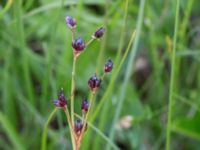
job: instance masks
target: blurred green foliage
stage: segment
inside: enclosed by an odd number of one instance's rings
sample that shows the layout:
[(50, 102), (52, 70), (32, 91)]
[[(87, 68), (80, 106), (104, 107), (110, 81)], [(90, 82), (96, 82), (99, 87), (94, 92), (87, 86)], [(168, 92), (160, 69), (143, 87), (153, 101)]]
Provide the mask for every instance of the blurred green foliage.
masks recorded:
[[(87, 81), (95, 72), (102, 74), (102, 68), (107, 58), (115, 59), (119, 50), (121, 50), (119, 60), (121, 60), (130, 40), (132, 32), (136, 29), (140, 6), (140, 0), (128, 0), (128, 9), (126, 9), (126, 0), (66, 0), (36, 0), (14, 0), (8, 4), (6, 0), (2, 0), (0, 4), (0, 99), (0, 149), (19, 149), (39, 149), (41, 142), (41, 133), (48, 116), (54, 108), (51, 101), (56, 98), (59, 90), (62, 86), (66, 94), (70, 98), (72, 59), (71, 34), (65, 23), (66, 14), (72, 16), (77, 20), (76, 37), (81, 36), (87, 42), (95, 30), (102, 26), (106, 27), (106, 34), (100, 41), (94, 42), (90, 45), (77, 62), (75, 111), (79, 113), (82, 98), (87, 97), (88, 93)], [(110, 130), (115, 127), (114, 142), (121, 149), (150, 149), (157, 150), (164, 149), (165, 145), (170, 74), (170, 70), (175, 14), (175, 0), (158, 0), (150, 1), (146, 0), (139, 41), (136, 48), (137, 54), (132, 64), (131, 77), (125, 89), (126, 93), (121, 108), (120, 117), (116, 124), (112, 124), (118, 104), (127, 67), (129, 64), (130, 52), (122, 67), (110, 93), (96, 118), (92, 123), (101, 133), (89, 127), (81, 149), (102, 150), (109, 144), (100, 134), (110, 137)], [(179, 20), (175, 77), (175, 90), (173, 94), (174, 101), (172, 115), (172, 138), (171, 149), (199, 150), (200, 145), (200, 130), (199, 125), (200, 116), (199, 112), (200, 108), (200, 37), (200, 12), (199, 7), (200, 1), (190, 0), (181, 0), (180, 16)], [(63, 112), (59, 111), (51, 122), (48, 132), (47, 150), (60, 149), (71, 149), (70, 139), (68, 126)], [(98, 106), (114, 75), (110, 74), (106, 78), (96, 98), (96, 106)], [(126, 129), (122, 124), (124, 116), (131, 116), (132, 120), (127, 122), (130, 126)], [(116, 62), (114, 67), (118, 68), (120, 64)], [(127, 10), (127, 17), (124, 16)]]

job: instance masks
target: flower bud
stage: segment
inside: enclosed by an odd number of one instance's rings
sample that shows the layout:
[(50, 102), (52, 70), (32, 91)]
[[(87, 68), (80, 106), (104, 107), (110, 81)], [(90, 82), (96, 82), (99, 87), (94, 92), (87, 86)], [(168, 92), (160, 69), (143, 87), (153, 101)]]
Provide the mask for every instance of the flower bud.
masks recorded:
[(74, 48), (75, 53), (78, 53), (84, 50), (85, 46), (85, 44), (82, 38), (78, 37), (80, 38), (75, 39), (72, 44), (73, 50)]
[(78, 119), (75, 124), (74, 129), (75, 133), (78, 135), (80, 135), (81, 131), (83, 127), (83, 124), (81, 120), (79, 119)]
[(59, 108), (63, 108), (67, 105), (67, 101), (64, 95), (64, 91), (63, 90), (59, 93), (58, 98), (58, 99), (53, 101), (53, 104), (57, 107)]
[(84, 99), (82, 102), (81, 108), (83, 113), (86, 114), (88, 111), (89, 107), (89, 103), (87, 99)]
[(104, 67), (104, 72), (107, 73), (111, 72), (113, 68), (113, 63), (111, 59), (109, 59), (106, 63)]
[(95, 76), (97, 75), (92, 76), (89, 80), (88, 83), (88, 84), (90, 88), (94, 93), (100, 85), (101, 83), (101, 79), (99, 79)]
[(99, 39), (97, 38), (101, 38), (103, 35), (105, 31), (106, 30), (102, 27), (100, 28), (94, 33), (93, 37)]
[(67, 26), (71, 29), (74, 29), (76, 25), (76, 23), (75, 19), (74, 19), (69, 16), (66, 17), (66, 22)]

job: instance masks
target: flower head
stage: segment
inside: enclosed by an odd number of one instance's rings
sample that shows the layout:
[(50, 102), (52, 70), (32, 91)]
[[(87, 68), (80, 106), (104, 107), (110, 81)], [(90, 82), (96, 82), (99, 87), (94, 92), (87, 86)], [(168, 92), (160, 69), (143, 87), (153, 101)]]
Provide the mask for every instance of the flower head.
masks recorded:
[(76, 23), (75, 19), (71, 18), (73, 17), (67, 16), (66, 18), (66, 22), (67, 26), (71, 29), (74, 29), (76, 25)]
[(78, 37), (80, 38), (75, 39), (72, 44), (73, 50), (74, 48), (75, 53), (78, 53), (84, 50), (85, 46), (85, 43), (82, 38)]
[(111, 59), (109, 59), (106, 63), (104, 67), (104, 72), (107, 73), (111, 72), (113, 68), (113, 63)]
[(53, 103), (56, 107), (60, 108), (64, 108), (67, 104), (67, 100), (64, 95), (64, 91), (63, 90), (59, 93), (58, 98), (58, 99), (53, 101)]
[(88, 111), (89, 107), (89, 103), (87, 99), (84, 99), (82, 102), (81, 108), (83, 113), (85, 113), (85, 115)]
[(83, 125), (82, 121), (79, 119), (78, 120), (77, 119), (74, 127), (74, 130), (77, 135), (80, 135), (81, 131), (82, 131)]
[(103, 35), (105, 31), (106, 30), (102, 27), (100, 28), (94, 33), (93, 37), (99, 39), (97, 38), (101, 38)]
[(99, 79), (95, 76), (97, 75), (92, 76), (89, 80), (88, 83), (88, 84), (90, 88), (93, 92), (96, 92), (97, 88), (100, 87), (101, 81), (101, 79)]

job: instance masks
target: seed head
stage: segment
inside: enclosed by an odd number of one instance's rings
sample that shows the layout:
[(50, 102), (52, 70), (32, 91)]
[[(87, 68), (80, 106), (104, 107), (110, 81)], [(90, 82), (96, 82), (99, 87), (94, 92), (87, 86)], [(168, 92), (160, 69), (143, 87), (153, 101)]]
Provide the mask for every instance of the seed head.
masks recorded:
[(100, 85), (101, 83), (101, 79), (99, 79), (95, 76), (97, 75), (92, 76), (89, 80), (88, 83), (88, 84), (90, 88), (94, 93)]
[(66, 18), (66, 22), (67, 26), (71, 29), (74, 29), (76, 25), (76, 23), (75, 19), (71, 18), (73, 17), (67, 16)]
[(113, 63), (111, 59), (107, 60), (107, 61), (104, 67), (104, 72), (107, 73), (111, 72), (113, 68)]
[(53, 103), (56, 107), (60, 108), (64, 108), (67, 104), (67, 100), (64, 95), (64, 91), (62, 89), (61, 91), (58, 95), (58, 99), (53, 101)]
[(79, 119), (78, 119), (75, 124), (74, 130), (77, 135), (80, 135), (81, 131), (83, 127), (83, 124), (81, 120)]
[(102, 27), (100, 28), (94, 33), (93, 37), (99, 39), (97, 38), (101, 38), (103, 35), (105, 31), (106, 30)]
[(84, 50), (85, 46), (85, 44), (82, 38), (78, 37), (80, 38), (75, 39), (72, 44), (73, 50), (74, 48), (75, 53), (78, 53)]
[(89, 104), (88, 100), (86, 99), (85, 98), (82, 102), (81, 108), (83, 113), (86, 114), (88, 112)]

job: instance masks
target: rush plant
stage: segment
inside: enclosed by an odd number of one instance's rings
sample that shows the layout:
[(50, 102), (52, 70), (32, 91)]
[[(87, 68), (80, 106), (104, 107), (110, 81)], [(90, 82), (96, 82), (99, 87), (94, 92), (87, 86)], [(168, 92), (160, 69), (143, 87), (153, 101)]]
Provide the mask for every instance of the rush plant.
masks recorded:
[[(53, 105), (54, 104), (56, 108), (55, 109), (51, 114), (45, 126), (46, 127), (54, 114), (59, 109), (64, 111), (66, 115), (67, 120), (70, 131), (71, 138), (73, 150), (79, 150), (83, 138), (88, 126), (87, 122), (91, 112), (91, 108), (93, 107), (93, 102), (97, 92), (103, 81), (105, 75), (111, 72), (113, 68), (113, 63), (111, 59), (108, 59), (104, 66), (102, 66), (103, 72), (102, 76), (97, 76), (99, 75), (95, 74), (89, 78), (88, 82), (89, 98), (83, 98), (82, 104), (80, 110), (81, 108), (82, 114), (80, 115), (76, 114), (74, 111), (75, 89), (76, 87), (75, 79), (76, 75), (76, 64), (77, 60), (89, 45), (95, 40), (99, 40), (103, 35), (105, 31), (106, 30), (102, 27), (100, 28), (92, 35), (90, 40), (86, 43), (84, 41), (81, 37), (75, 38), (75, 31), (76, 23), (75, 19), (67, 15), (66, 20), (66, 24), (71, 31), (72, 35), (72, 44), (73, 64), (72, 69), (71, 90), (71, 94), (69, 99), (65, 97), (64, 91), (62, 88), (58, 95), (57, 99), (53, 101)], [(43, 132), (42, 141), (42, 145), (41, 149), (44, 150), (46, 149), (46, 128), (45, 128)], [(82, 116), (81, 118), (77, 116)], [(74, 118), (77, 117), (77, 119)]]

